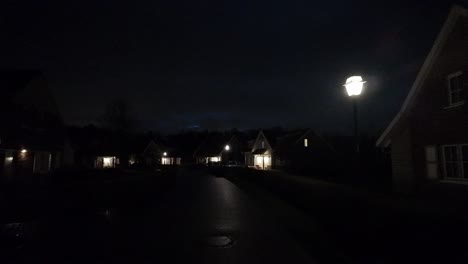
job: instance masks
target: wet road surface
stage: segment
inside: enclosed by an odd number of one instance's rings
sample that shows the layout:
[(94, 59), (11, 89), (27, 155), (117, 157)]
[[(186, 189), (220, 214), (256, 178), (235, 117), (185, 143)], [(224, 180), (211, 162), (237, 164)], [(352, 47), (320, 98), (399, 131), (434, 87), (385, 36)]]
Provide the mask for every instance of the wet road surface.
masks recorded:
[(169, 263), (283, 263), (312, 263), (310, 259), (292, 238), (283, 229), (281, 223), (228, 180), (199, 172), (184, 171), (178, 174), (176, 184), (163, 196), (147, 197), (155, 200), (145, 205), (134, 204), (130, 207), (122, 208), (116, 207), (85, 211), (69, 211), (52, 216), (47, 216), (37, 220), (27, 227), (34, 230), (34, 235), (23, 249), (10, 252), (9, 258), (10, 262), (35, 263), (39, 262), (56, 263)]

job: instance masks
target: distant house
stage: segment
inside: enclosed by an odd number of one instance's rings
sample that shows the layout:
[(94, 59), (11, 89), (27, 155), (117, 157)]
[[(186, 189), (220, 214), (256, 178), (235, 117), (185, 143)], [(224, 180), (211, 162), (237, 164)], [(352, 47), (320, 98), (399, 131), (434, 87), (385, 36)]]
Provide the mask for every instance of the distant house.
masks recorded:
[(151, 139), (147, 144), (143, 151), (140, 155), (136, 155), (142, 159), (147, 166), (168, 165), (181, 165), (181, 157), (178, 156), (176, 151), (172, 148), (165, 146), (162, 144), (157, 144), (155, 140)]
[(75, 167), (86, 168), (88, 169), (93, 168), (105, 169), (103, 168), (115, 168), (119, 167), (121, 163), (122, 153), (124, 142), (118, 139), (108, 130), (99, 128), (92, 125), (84, 127), (69, 127), (68, 132), (71, 142), (71, 144), (75, 154), (73, 163)]
[(392, 171), (392, 178), (395, 189), (402, 191), (408, 191), (430, 182), (468, 183), (468, 108), (466, 104), (468, 93), (468, 23), (468, 10), (455, 5), (450, 13), (435, 41), (406, 98), (400, 110), (377, 141), (377, 147), (391, 147)]
[(0, 125), (0, 175), (4, 176), (3, 180), (12, 180), (27, 181), (34, 180), (33, 174), (45, 174), (63, 165), (66, 138), (62, 119), (44, 76), (40, 72), (21, 70), (12, 70), (10, 71), (0, 71), (0, 84), (1, 96), (0, 111), (2, 118)]
[(260, 130), (250, 152), (245, 153), (246, 164), (250, 167), (258, 169), (266, 170), (274, 168), (291, 168), (296, 169), (317, 168), (325, 164), (324, 162), (330, 161), (334, 154), (334, 150), (323, 138), (319, 136), (311, 129), (301, 129), (297, 130), (285, 132), (266, 131)]
[(271, 169), (274, 165), (273, 158), (274, 160), (274, 151), (273, 147), (276, 140), (276, 136), (272, 136), (268, 139), (265, 135), (264, 131), (260, 130), (254, 143), (251, 152), (245, 152), (245, 159), (247, 166), (265, 170), (266, 169)]
[(243, 140), (241, 140), (240, 136), (232, 134), (212, 134), (207, 137), (200, 145), (196, 150), (194, 154), (197, 163), (208, 164), (240, 165), (244, 165), (244, 159), (245, 145)]
[(276, 160), (279, 167), (288, 168), (296, 170), (309, 169), (329, 169), (324, 166), (330, 166), (330, 162), (334, 160), (336, 153), (330, 144), (323, 138), (311, 129), (297, 129), (299, 130), (290, 131), (277, 139), (276, 156), (277, 156)]
[(120, 163), (120, 159), (115, 156), (97, 156), (95, 159), (94, 163), (94, 167), (100, 169), (112, 168), (116, 168)]
[(92, 126), (88, 126), (83, 128), (70, 128), (70, 134), (76, 149), (75, 162), (78, 167), (104, 169), (111, 168), (144, 167), (150, 168), (162, 165), (181, 165), (181, 159), (175, 149), (165, 146), (160, 140), (156, 141), (153, 136), (143, 135), (134, 135), (130, 134), (124, 135), (119, 135), (110, 130), (99, 128)]

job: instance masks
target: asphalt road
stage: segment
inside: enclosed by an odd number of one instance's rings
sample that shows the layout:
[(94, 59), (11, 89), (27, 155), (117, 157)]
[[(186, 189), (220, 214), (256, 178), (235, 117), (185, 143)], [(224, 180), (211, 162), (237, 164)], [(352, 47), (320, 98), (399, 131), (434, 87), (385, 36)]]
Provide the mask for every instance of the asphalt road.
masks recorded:
[(141, 204), (135, 203), (130, 206), (94, 209), (72, 209), (41, 217), (23, 227), (32, 234), (21, 249), (12, 249), (3, 254), (3, 259), (13, 263), (160, 263), (311, 263), (311, 259), (286, 232), (280, 220), (228, 180), (200, 172), (182, 171), (177, 176), (176, 184), (163, 195), (146, 195), (152, 202)]

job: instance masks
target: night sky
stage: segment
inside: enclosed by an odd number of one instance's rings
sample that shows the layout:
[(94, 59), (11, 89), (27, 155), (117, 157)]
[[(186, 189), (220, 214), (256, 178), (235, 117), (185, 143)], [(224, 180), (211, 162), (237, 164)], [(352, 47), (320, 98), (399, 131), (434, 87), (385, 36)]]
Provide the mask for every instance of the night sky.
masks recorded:
[(82, 125), (96, 121), (108, 102), (123, 98), (132, 105), (142, 128), (172, 132), (193, 127), (205, 129), (256, 128), (280, 125), (286, 127), (311, 127), (322, 132), (352, 133), (352, 106), (342, 85), (348, 75), (361, 74), (368, 82), (359, 104), (362, 130), (374, 133), (383, 129), (400, 107), (424, 58), (448, 13), (450, 5), (447, 1), (382, 2), (378, 1), (254, 1), (250, 0), (214, 1), (130, 1), (126, 3), (114, 1), (6, 1), (0, 5), (1, 34), (0, 49), (0, 68), (40, 69), (45, 73), (65, 121), (69, 124)]

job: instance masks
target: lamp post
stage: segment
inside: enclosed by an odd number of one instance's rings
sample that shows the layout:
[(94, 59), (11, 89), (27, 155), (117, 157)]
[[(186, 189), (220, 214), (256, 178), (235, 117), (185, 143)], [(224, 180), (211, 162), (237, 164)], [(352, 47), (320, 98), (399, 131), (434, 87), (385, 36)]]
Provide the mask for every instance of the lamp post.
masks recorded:
[(357, 103), (357, 99), (360, 94), (361, 94), (365, 80), (364, 82), (361, 76), (353, 76), (348, 78), (347, 78), (346, 82), (344, 85), (348, 94), (352, 99), (353, 103), (354, 123), (354, 127), (355, 147), (356, 153), (359, 154), (359, 141), (358, 122)]

